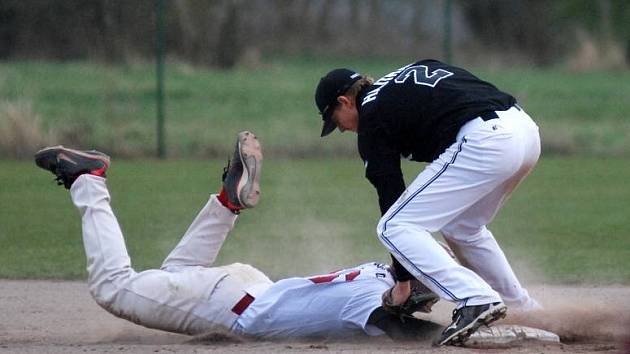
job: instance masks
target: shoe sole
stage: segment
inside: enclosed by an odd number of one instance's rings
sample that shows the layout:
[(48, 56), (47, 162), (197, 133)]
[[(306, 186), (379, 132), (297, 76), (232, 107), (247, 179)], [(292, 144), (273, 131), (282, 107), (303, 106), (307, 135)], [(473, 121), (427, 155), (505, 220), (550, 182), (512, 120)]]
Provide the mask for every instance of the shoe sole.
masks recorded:
[(252, 208), (257, 204), (260, 196), (260, 185), (259, 183), (262, 165), (262, 153), (261, 146), (256, 136), (247, 130), (238, 134), (238, 147), (239, 155), (243, 168), (243, 172), (237, 184), (237, 194), (240, 204), (247, 208)]
[(109, 156), (99, 152), (93, 154), (89, 154), (82, 151), (66, 148), (61, 145), (49, 147), (39, 150), (35, 155), (35, 161), (38, 166), (49, 171), (54, 172), (51, 168), (51, 162), (57, 163), (57, 157), (62, 153), (66, 153), (66, 157), (71, 161), (72, 161), (71, 155), (74, 154), (87, 159), (98, 160), (104, 163), (106, 169), (110, 167), (111, 160)]
[(472, 322), (442, 341), (437, 344), (440, 345), (448, 345), (461, 346), (481, 325), (488, 325), (496, 321), (505, 317), (507, 313), (507, 307), (504, 303), (490, 308), (481, 314)]

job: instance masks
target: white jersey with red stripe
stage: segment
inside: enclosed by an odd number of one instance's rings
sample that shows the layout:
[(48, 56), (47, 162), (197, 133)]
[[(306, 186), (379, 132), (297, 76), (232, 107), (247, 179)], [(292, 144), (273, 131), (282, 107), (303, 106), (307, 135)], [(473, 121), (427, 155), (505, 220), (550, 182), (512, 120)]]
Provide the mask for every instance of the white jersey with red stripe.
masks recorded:
[(331, 273), (307, 277), (297, 277), (280, 280), (274, 284), (251, 304), (238, 319), (233, 329), (236, 333), (270, 338), (275, 337), (345, 336), (364, 332), (370, 335), (379, 335), (384, 333), (379, 329), (367, 324), (370, 314), (381, 305), (381, 295), (395, 283), (386, 265), (373, 262)]

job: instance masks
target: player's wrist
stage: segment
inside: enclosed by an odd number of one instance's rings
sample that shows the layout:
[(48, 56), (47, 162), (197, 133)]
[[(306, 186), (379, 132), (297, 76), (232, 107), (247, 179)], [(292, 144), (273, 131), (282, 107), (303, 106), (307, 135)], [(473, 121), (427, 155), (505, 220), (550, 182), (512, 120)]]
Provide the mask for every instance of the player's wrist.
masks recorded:
[(397, 282), (393, 289), (391, 294), (392, 296), (393, 303), (397, 305), (401, 304), (407, 301), (411, 293), (410, 281), (404, 281), (402, 282)]

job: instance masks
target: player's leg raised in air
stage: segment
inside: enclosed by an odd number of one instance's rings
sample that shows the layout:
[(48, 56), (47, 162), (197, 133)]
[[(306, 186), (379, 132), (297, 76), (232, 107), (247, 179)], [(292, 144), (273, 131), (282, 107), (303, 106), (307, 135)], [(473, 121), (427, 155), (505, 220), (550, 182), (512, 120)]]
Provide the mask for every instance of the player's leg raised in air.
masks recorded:
[[(57, 146), (41, 150), (35, 157), (37, 165), (55, 174), (59, 182), (70, 190), (71, 197), (82, 217), (83, 239), (87, 260), (89, 290), (97, 303), (112, 314), (150, 328), (186, 334), (198, 334), (215, 330), (226, 330), (236, 334), (266, 338), (275, 337), (348, 336), (354, 334), (387, 335), (396, 339), (425, 339), (439, 331), (440, 325), (408, 316), (404, 321), (381, 308), (381, 294), (395, 283), (387, 267), (376, 263), (368, 263), (334, 273), (312, 277), (296, 277), (273, 282), (254, 267), (240, 263), (216, 267), (214, 261), (242, 209), (254, 207), (258, 202), (260, 191), (259, 183), (262, 164), (262, 151), (257, 139), (251, 132), (241, 132), (238, 137), (233, 158), (224, 172), (222, 189), (218, 195), (211, 195), (177, 245), (164, 261), (161, 268), (137, 272), (133, 270), (120, 226), (110, 206), (110, 195), (106, 185), (106, 173), (110, 165), (110, 157), (95, 151), (80, 151)], [(428, 312), (435, 301), (433, 294), (418, 293), (417, 309)]]
[(110, 165), (110, 157), (95, 151), (80, 151), (57, 146), (41, 150), (34, 156), (37, 165), (55, 174), (59, 182), (69, 189), (73, 201), (82, 216), (83, 241), (87, 258), (88, 282), (90, 292), (99, 305), (115, 315), (148, 327), (180, 333), (195, 334), (214, 329), (230, 329), (239, 315), (256, 295), (248, 292), (261, 292), (272, 283), (265, 275), (251, 266), (239, 264), (221, 267), (211, 267), (228, 233), (232, 228), (240, 209), (254, 207), (258, 200), (260, 171), (262, 159), (260, 145), (254, 135), (243, 131), (238, 138), (234, 156), (224, 175), (224, 185), (220, 194), (211, 196), (176, 247), (166, 259), (161, 268), (139, 272), (132, 270), (122, 232), (110, 205), (110, 196), (106, 184), (106, 172)]

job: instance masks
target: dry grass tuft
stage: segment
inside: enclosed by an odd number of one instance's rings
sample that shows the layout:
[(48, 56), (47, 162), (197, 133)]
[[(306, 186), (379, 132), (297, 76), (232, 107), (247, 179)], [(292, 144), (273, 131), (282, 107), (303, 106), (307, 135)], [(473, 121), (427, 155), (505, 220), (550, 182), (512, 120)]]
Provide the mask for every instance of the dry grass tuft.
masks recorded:
[(31, 102), (25, 101), (19, 101), (17, 102), (4, 102), (0, 103), (0, 156), (7, 158), (21, 158), (30, 157), (39, 149), (51, 143), (55, 140), (52, 131), (46, 130), (42, 125), (40, 117), (34, 112)]
[(626, 65), (623, 48), (622, 44), (612, 40), (608, 40), (600, 41), (596, 40), (592, 34), (579, 28), (576, 33), (576, 37), (577, 47), (574, 53), (570, 57), (567, 63), (568, 67), (575, 71), (586, 71), (606, 69), (625, 69)]

